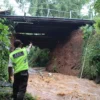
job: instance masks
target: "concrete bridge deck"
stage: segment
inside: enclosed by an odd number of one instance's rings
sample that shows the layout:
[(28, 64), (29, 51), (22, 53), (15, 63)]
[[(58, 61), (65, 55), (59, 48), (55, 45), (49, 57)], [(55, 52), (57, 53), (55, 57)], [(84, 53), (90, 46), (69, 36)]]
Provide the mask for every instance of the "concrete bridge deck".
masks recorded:
[[(79, 27), (80, 27), (87, 24), (92, 25), (93, 25), (94, 21), (92, 20), (75, 19), (58, 18), (42, 17), (38, 17), (22, 16), (0, 16), (0, 18), (6, 18), (10, 21), (12, 21), (17, 24), (15, 26), (16, 35), (15, 33), (16, 38), (20, 39), (25, 43), (23, 44), (27, 44), (31, 41), (33, 41), (35, 45), (37, 45), (41, 47), (49, 47), (47, 46), (53, 44), (55, 45), (57, 41), (61, 41), (67, 36), (69, 36), (72, 31), (79, 29)], [(22, 34), (19, 33), (29, 33), (28, 35)]]
[(17, 23), (16, 27), (15, 28), (16, 32), (24, 32), (33, 33), (37, 32), (38, 33), (45, 32), (45, 33), (53, 31), (54, 33), (55, 31), (60, 32), (57, 30), (63, 30), (61, 31), (65, 30), (64, 31), (68, 29), (75, 29), (80, 27), (81, 26), (88, 24), (92, 25), (94, 22), (93, 20), (89, 20), (77, 19), (72, 19), (58, 18), (42, 17), (37, 17), (21, 16), (0, 16), (0, 18), (7, 18), (7, 19), (16, 23)]

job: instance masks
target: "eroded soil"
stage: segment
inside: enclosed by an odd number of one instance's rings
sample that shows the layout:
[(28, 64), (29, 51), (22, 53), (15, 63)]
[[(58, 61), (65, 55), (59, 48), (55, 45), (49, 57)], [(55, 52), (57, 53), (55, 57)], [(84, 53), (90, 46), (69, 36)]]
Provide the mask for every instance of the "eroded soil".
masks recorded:
[(28, 84), (27, 91), (30, 93), (34, 96), (38, 96), (38, 99), (41, 100), (100, 100), (100, 85), (95, 84), (94, 82), (86, 79), (81, 79), (74, 76), (70, 76), (57, 73), (50, 73), (43, 70), (45, 69), (40, 69), (34, 68), (36, 69), (32, 69), (28, 72), (30, 73), (29, 80)]
[(56, 73), (57, 72), (68, 75), (75, 75), (73, 76), (77, 75), (76, 76), (79, 74), (79, 70), (81, 65), (82, 52), (83, 40), (82, 36), (83, 37), (82, 31), (81, 30), (77, 30), (75, 31), (74, 31), (71, 33), (70, 34), (67, 38), (66, 36), (66, 39), (58, 43), (54, 50), (51, 54), (51, 59), (47, 67), (48, 72), (49, 71), (54, 71), (52, 70), (56, 69)]

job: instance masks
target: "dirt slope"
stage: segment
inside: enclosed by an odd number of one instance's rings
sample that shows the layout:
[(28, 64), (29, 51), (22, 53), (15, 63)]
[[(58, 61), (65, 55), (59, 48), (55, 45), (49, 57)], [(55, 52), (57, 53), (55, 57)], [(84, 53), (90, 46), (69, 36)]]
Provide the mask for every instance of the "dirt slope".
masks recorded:
[(32, 71), (34, 72), (30, 73), (30, 77), (29, 79), (27, 91), (33, 95), (34, 96), (38, 96), (39, 99), (37, 100), (100, 100), (100, 85), (96, 85), (93, 81), (90, 81), (86, 79), (81, 79), (74, 76), (62, 75), (63, 74), (54, 73), (50, 73), (43, 71), (45, 72), (36, 72)]
[(78, 69), (80, 68), (81, 62), (80, 64), (82, 52), (82, 41), (83, 43), (82, 35), (82, 31), (78, 30), (77, 30), (73, 32), (72, 32), (70, 36), (66, 37), (66, 39), (58, 44), (52, 54), (52, 58), (49, 65), (48, 64), (47, 70), (49, 71), (56, 70), (58, 72), (69, 75), (78, 75), (79, 71)]

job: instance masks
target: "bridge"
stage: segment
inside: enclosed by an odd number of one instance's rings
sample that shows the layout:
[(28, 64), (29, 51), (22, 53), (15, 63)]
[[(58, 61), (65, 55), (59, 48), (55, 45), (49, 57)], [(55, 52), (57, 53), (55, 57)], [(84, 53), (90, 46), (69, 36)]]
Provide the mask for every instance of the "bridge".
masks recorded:
[[(22, 40), (22, 43), (23, 41), (26, 46), (31, 40), (35, 46), (36, 45), (37, 45), (43, 48), (49, 48), (47, 47), (51, 48), (54, 47), (57, 43), (58, 41), (62, 41), (66, 36), (70, 36), (70, 33), (75, 30), (80, 29), (78, 28), (87, 24), (92, 25), (93, 25), (94, 21), (92, 20), (76, 19), (59, 18), (42, 17), (38, 17), (22, 16), (2, 16), (4, 15), (0, 16), (0, 18), (5, 18), (12, 22), (16, 23), (15, 30), (16, 32), (15, 37)], [(25, 34), (22, 34), (23, 33)]]

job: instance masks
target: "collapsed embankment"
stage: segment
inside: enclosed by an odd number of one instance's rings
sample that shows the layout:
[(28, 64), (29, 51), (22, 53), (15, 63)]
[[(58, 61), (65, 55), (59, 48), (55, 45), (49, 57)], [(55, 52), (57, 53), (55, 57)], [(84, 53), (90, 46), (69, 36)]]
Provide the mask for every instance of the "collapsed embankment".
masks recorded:
[(70, 34), (70, 36), (67, 36), (66, 39), (58, 44), (57, 45), (53, 52), (52, 53), (52, 57), (50, 62), (47, 67), (47, 70), (50, 71), (54, 71), (65, 74), (70, 75), (78, 75), (81, 64), (82, 48), (82, 41), (83, 43), (82, 35), (82, 31), (78, 30), (75, 31)]
[[(64, 38), (62, 42), (62, 40), (59, 42), (58, 43), (56, 46), (56, 47), (51, 54), (51, 59), (47, 67), (48, 72), (49, 71), (53, 71), (58, 72), (63, 74), (72, 75), (78, 75), (81, 64), (82, 46), (83, 39), (82, 38), (82, 31), (80, 30), (76, 30), (74, 31), (67, 36), (66, 36), (65, 40)], [(12, 44), (15, 38), (12, 38), (11, 41)]]

